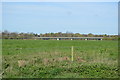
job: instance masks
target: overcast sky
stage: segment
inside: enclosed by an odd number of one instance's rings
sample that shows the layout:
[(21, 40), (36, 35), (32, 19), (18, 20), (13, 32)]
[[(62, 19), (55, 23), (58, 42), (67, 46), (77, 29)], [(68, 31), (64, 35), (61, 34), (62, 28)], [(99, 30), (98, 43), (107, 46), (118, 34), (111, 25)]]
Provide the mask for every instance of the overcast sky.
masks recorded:
[(68, 32), (87, 34), (87, 33), (100, 34), (118, 34), (118, 3), (116, 2), (3, 2), (2, 6), (3, 12), (3, 20), (2, 18), (3, 24), (3, 30), (6, 30), (14, 32), (29, 32), (40, 33), (59, 32), (63, 32), (70, 31)]

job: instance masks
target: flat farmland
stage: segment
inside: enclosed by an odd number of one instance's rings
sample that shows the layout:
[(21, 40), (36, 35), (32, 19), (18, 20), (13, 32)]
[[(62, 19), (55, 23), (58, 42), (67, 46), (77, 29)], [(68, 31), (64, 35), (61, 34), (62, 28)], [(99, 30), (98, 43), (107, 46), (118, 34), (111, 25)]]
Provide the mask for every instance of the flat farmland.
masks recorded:
[[(60, 41), (54, 40), (3, 40), (2, 43), (2, 53), (3, 69), (3, 73), (2, 71), (3, 78), (118, 78), (118, 41), (98, 41), (89, 41), (79, 40), (58, 40)], [(73, 54), (73, 62), (72, 59), (72, 52)], [(73, 47), (73, 52), (72, 49), (72, 45)]]

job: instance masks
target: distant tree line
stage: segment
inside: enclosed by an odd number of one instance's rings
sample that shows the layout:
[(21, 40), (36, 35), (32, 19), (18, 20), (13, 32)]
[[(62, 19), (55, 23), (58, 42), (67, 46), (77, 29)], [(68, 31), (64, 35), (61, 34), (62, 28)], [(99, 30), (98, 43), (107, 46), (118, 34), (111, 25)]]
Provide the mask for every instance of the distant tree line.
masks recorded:
[(30, 33), (24, 33), (10, 32), (6, 30), (2, 32), (0, 32), (0, 38), (3, 39), (34, 39), (36, 37), (104, 37), (104, 40), (109, 40), (107, 39), (113, 40), (117, 40), (118, 39), (118, 35), (106, 35), (108, 34), (100, 35), (96, 35), (91, 33), (87, 34), (74, 33), (70, 32), (62, 33), (63, 32), (53, 33), (46, 33), (44, 34), (40, 33), (42, 34)]

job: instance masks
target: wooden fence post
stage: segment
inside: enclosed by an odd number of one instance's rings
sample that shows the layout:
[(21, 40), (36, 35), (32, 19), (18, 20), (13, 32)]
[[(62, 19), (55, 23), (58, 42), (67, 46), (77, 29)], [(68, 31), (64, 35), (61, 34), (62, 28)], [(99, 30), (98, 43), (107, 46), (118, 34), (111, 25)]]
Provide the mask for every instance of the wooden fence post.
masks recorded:
[(71, 59), (73, 62), (73, 45), (71, 48)]

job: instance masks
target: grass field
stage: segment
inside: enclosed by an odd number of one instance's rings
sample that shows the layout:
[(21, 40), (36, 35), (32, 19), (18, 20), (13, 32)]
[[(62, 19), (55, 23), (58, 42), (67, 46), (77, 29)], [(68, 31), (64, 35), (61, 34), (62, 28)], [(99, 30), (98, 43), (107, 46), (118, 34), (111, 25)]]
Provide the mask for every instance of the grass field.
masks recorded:
[[(3, 73), (2, 73), (4, 78), (50, 78), (118, 78), (118, 42), (116, 41), (89, 41), (71, 40), (73, 41), (65, 40), (58, 41), (56, 40), (3, 40), (2, 44), (3, 62)], [(74, 61), (71, 61), (71, 46), (73, 46), (73, 47)]]

